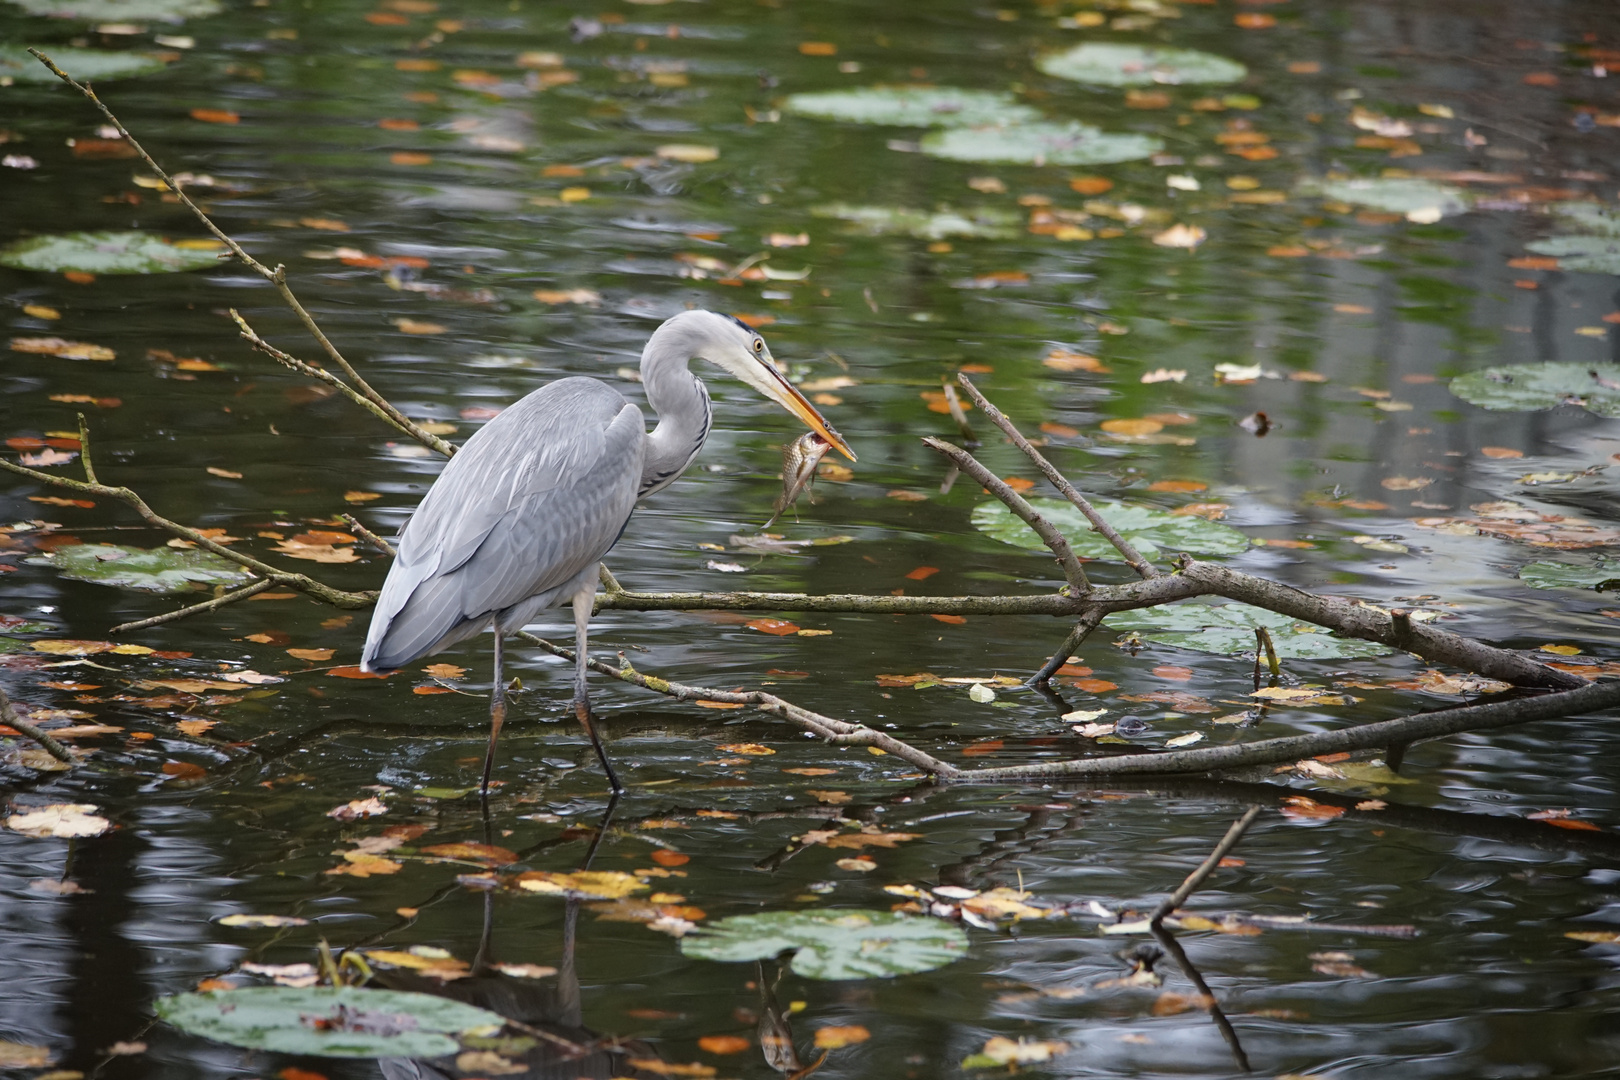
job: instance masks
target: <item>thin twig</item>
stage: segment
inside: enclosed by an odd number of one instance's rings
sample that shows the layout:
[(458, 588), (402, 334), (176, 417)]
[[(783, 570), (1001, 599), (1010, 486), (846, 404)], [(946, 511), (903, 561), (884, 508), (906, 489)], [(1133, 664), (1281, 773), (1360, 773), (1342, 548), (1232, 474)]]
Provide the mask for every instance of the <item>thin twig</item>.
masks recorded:
[(264, 578), (210, 600), (144, 619), (114, 626), (107, 633), (114, 635), (149, 628), (210, 611), (247, 599), (278, 585), (274, 578)]
[(345, 513), (340, 516), (350, 529), (358, 534), (364, 539), (389, 557), (397, 557), (397, 551), (389, 542), (367, 528), (351, 513)]
[(94, 484), (99, 482), (95, 473), (90, 450), (90, 442), (86, 418), (82, 412), (77, 414), (77, 419), (80, 449), (80, 460), (87, 482)]
[(980, 483), (1032, 529), (1053, 553), (1062, 568), (1072, 593), (1077, 595), (1091, 592), (1091, 585), (1065, 537), (1021, 496), (979, 462), (967, 451), (947, 442), (931, 437), (924, 437), (922, 443), (953, 462), (963, 472)]
[(19, 733), (35, 741), (51, 756), (60, 762), (71, 766), (78, 763), (72, 753), (60, 742), (36, 726), (20, 718), (4, 690), (0, 688), (0, 720)]
[(1045, 456), (1041, 454), (1003, 413), (979, 392), (965, 373), (959, 373), (958, 381), (990, 419), (1008, 436), (1010, 440), (1036, 464), (1053, 484), (1087, 519), (1095, 530), (1111, 543), (1131, 567), (1144, 579), (1158, 576), (1158, 571), (1096, 511), (1092, 505), (1061, 473)]
[(456, 448), (441, 438), (426, 431), (406, 418), (391, 406), (381, 407), (330, 372), (294, 357), (264, 340), (245, 320), (235, 308), (229, 310), (230, 316), (239, 328), (240, 335), (254, 347), (295, 372), (321, 381), (339, 391), (352, 402), (406, 435), (446, 457), (453, 456)]
[(969, 421), (953, 386), (947, 381), (942, 384), (943, 397), (952, 419), (957, 423), (959, 431), (969, 448), (980, 446), (980, 441)]
[[(88, 85), (78, 83), (39, 50), (29, 47), (29, 52), (53, 73), (88, 99), (107, 119), (145, 162), (207, 229), (229, 249), (233, 255), (275, 287), (282, 298), (335, 364), (340, 368), (362, 395), (384, 412), (396, 426), (410, 432), (420, 441), (434, 438), (414, 425), (365, 381), (327, 337), (287, 284), (285, 267), (280, 265), (272, 269), (252, 257), (239, 243), (217, 226), (183, 189), (182, 184), (164, 170)], [(445, 449), (434, 447), (445, 454)]]
[(1150, 928), (1156, 929), (1166, 916), (1180, 907), (1218, 866), (1220, 862), (1236, 845), (1261, 811), (1261, 806), (1253, 805), (1229, 829), (1207, 858), (1192, 872), (1174, 892), (1157, 906), (1150, 918)]
[(1099, 605), (1089, 605), (1053, 656), (1027, 681), (1027, 685), (1038, 686), (1047, 682), (1067, 662), (1069, 658), (1101, 623), (1108, 611)]

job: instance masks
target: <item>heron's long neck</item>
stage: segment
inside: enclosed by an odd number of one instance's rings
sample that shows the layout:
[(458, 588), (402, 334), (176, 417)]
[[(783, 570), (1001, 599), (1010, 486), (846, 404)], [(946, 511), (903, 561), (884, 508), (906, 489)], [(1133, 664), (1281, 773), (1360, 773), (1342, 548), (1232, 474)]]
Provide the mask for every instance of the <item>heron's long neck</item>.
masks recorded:
[(647, 398), (658, 419), (656, 427), (647, 438), (639, 497), (645, 497), (669, 485), (683, 472), (703, 446), (710, 428), (712, 417), (709, 396), (702, 382), (688, 368), (688, 359), (692, 354), (677, 342), (660, 340), (660, 333), (655, 333), (644, 352), (641, 368)]

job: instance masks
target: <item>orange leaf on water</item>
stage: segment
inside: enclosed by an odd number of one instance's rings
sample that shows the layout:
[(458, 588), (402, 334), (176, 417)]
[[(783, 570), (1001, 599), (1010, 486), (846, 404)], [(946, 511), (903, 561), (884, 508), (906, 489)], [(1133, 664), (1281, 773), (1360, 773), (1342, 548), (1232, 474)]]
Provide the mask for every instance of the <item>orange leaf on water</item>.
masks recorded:
[(1007, 477), (1002, 480), (1010, 489), (1016, 492), (1022, 492), (1030, 490), (1035, 487), (1035, 482), (1026, 478), (1018, 477)]
[(934, 613), (930, 617), (940, 622), (952, 625), (957, 625), (966, 624), (967, 620), (964, 616), (949, 614), (942, 614)]
[(930, 577), (939, 572), (939, 568), (928, 566), (918, 566), (904, 576), (909, 580), (920, 581), (925, 580)]
[(752, 1044), (748, 1039), (733, 1035), (712, 1035), (699, 1038), (698, 1043), (699, 1048), (706, 1052), (717, 1055), (723, 1055), (740, 1053), (748, 1050)]
[(1105, 193), (1115, 186), (1113, 180), (1098, 176), (1083, 176), (1071, 179), (1069, 183), (1072, 190), (1083, 195), (1097, 195)]
[(1188, 681), (1193, 677), (1194, 673), (1192, 669), (1173, 665), (1162, 665), (1152, 669), (1152, 674), (1157, 677), (1173, 681)]
[(1263, 13), (1239, 13), (1232, 18), (1235, 25), (1243, 29), (1261, 29), (1273, 27), (1277, 22), (1275, 16)]
[(240, 122), (240, 116), (236, 112), (224, 109), (202, 108), (193, 108), (190, 112), (191, 118), (204, 122), (222, 124), (236, 124)]
[(358, 666), (345, 666), (331, 669), (328, 673), (330, 676), (351, 679), (385, 679), (391, 676), (379, 673), (362, 671)]
[(1158, 492), (1192, 493), (1201, 492), (1207, 490), (1207, 484), (1198, 481), (1180, 480), (1159, 480), (1149, 485), (1148, 490)]
[(321, 662), (331, 659), (334, 654), (335, 650), (331, 648), (322, 648), (310, 649), (290, 648), (285, 651), (294, 658), (313, 662)]
[(815, 41), (805, 41), (798, 44), (798, 50), (802, 55), (811, 56), (832, 56), (837, 54), (838, 48), (835, 43)]
[(665, 849), (658, 849), (651, 854), (651, 860), (658, 865), (666, 868), (684, 865), (690, 861), (690, 856), (679, 852)]
[(1068, 438), (1077, 437), (1080, 433), (1078, 429), (1066, 425), (1053, 422), (1041, 423), (1039, 429), (1044, 433), (1055, 437)]
[(191, 762), (169, 761), (163, 764), (161, 770), (165, 776), (182, 781), (194, 781), (206, 777), (207, 771), (203, 767)]
[(444, 694), (455, 693), (455, 691), (447, 687), (434, 684), (420, 685), (413, 688), (412, 693), (416, 695), (421, 695)]
[(1073, 681), (1072, 686), (1088, 693), (1103, 693), (1118, 689), (1118, 685), (1107, 680), (1094, 678), (1084, 678)]
[(1303, 796), (1293, 796), (1284, 798), (1282, 812), (1285, 817), (1301, 820), (1325, 820), (1339, 817), (1346, 813), (1345, 808), (1321, 803)]
[(996, 752), (1004, 748), (1004, 741), (999, 739), (991, 739), (978, 741), (963, 748), (962, 753), (966, 755), (982, 755)]
[(816, 1047), (823, 1049), (836, 1049), (866, 1041), (870, 1038), (870, 1030), (860, 1025), (822, 1027), (815, 1031), (814, 1040)]
[(797, 633), (801, 628), (790, 621), (770, 618), (762, 618), (749, 621), (745, 624), (748, 628), (776, 636), (784, 636)]

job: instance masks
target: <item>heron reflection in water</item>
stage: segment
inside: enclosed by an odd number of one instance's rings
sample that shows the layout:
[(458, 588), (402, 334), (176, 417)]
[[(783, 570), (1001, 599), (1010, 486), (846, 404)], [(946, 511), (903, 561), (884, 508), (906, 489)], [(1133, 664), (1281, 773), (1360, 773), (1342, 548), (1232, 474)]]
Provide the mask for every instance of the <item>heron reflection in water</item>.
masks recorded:
[(371, 622), (361, 665), (366, 672), (390, 672), (494, 627), (494, 681), (490, 709), (490, 736), (479, 790), (487, 795), (496, 742), (507, 711), (503, 670), (503, 640), (548, 607), (571, 603), (577, 633), (573, 707), (615, 791), (622, 789), (591, 717), (586, 679), (588, 626), (601, 559), (621, 536), (637, 501), (665, 489), (688, 467), (706, 441), (713, 418), (707, 387), (687, 366), (692, 359), (707, 359), (795, 415), (852, 462), (856, 456), (807, 399), (786, 380), (760, 334), (737, 318), (695, 309), (676, 315), (656, 328), (641, 355), (642, 383), (659, 423), (647, 433), (641, 410), (601, 380), (569, 377), (540, 388), (505, 410), (471, 437), (444, 469), (401, 534)]

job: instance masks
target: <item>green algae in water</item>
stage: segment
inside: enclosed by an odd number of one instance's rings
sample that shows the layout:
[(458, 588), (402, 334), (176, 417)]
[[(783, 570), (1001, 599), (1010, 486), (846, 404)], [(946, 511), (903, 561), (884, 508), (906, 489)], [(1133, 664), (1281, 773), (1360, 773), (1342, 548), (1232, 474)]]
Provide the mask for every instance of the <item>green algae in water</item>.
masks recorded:
[(1043, 122), (1004, 127), (951, 128), (929, 134), (921, 140), (920, 147), (925, 154), (945, 159), (965, 162), (1075, 166), (1120, 163), (1149, 157), (1165, 148), (1163, 141), (1153, 136), (1131, 133), (1111, 133), (1080, 123)]
[(790, 95), (782, 105), (786, 111), (806, 116), (857, 123), (912, 127), (1005, 125), (1037, 120), (1041, 116), (1036, 109), (1020, 103), (1009, 93), (948, 88), (902, 86), (898, 87), (880, 87)]
[(790, 967), (799, 976), (820, 980), (887, 978), (936, 969), (957, 960), (967, 952), (968, 940), (961, 928), (942, 919), (876, 910), (830, 910), (749, 914), (721, 919), (681, 939), (681, 953), (694, 958), (733, 962), (768, 959), (788, 950), (796, 950)]
[[(1249, 537), (1233, 528), (1192, 515), (1178, 515), (1153, 508), (1116, 503), (1099, 503), (1094, 506), (1104, 519), (1147, 559), (1158, 557), (1161, 547), (1180, 552), (1218, 556), (1235, 555), (1250, 549)], [(1101, 560), (1120, 561), (1121, 556), (1108, 540), (1093, 530), (1088, 520), (1070, 503), (1038, 498), (1028, 501), (1067, 538), (1076, 556)], [(986, 502), (973, 509), (972, 525), (999, 541), (1034, 550), (1046, 550), (1045, 545), (1033, 531), (1000, 502)]]
[(125, 275), (182, 272), (218, 265), (223, 245), (212, 239), (171, 242), (157, 235), (136, 231), (103, 231), (99, 232), (79, 232), (33, 237), (17, 241), (0, 249), (0, 265), (18, 269), (58, 273), (70, 271), (110, 275)]
[(1065, 51), (1046, 55), (1036, 61), (1037, 68), (1048, 75), (1093, 85), (1127, 87), (1161, 84), (1225, 84), (1239, 81), (1247, 75), (1247, 68), (1241, 63), (1209, 53), (1190, 49), (1162, 48), (1131, 44), (1092, 42)]

